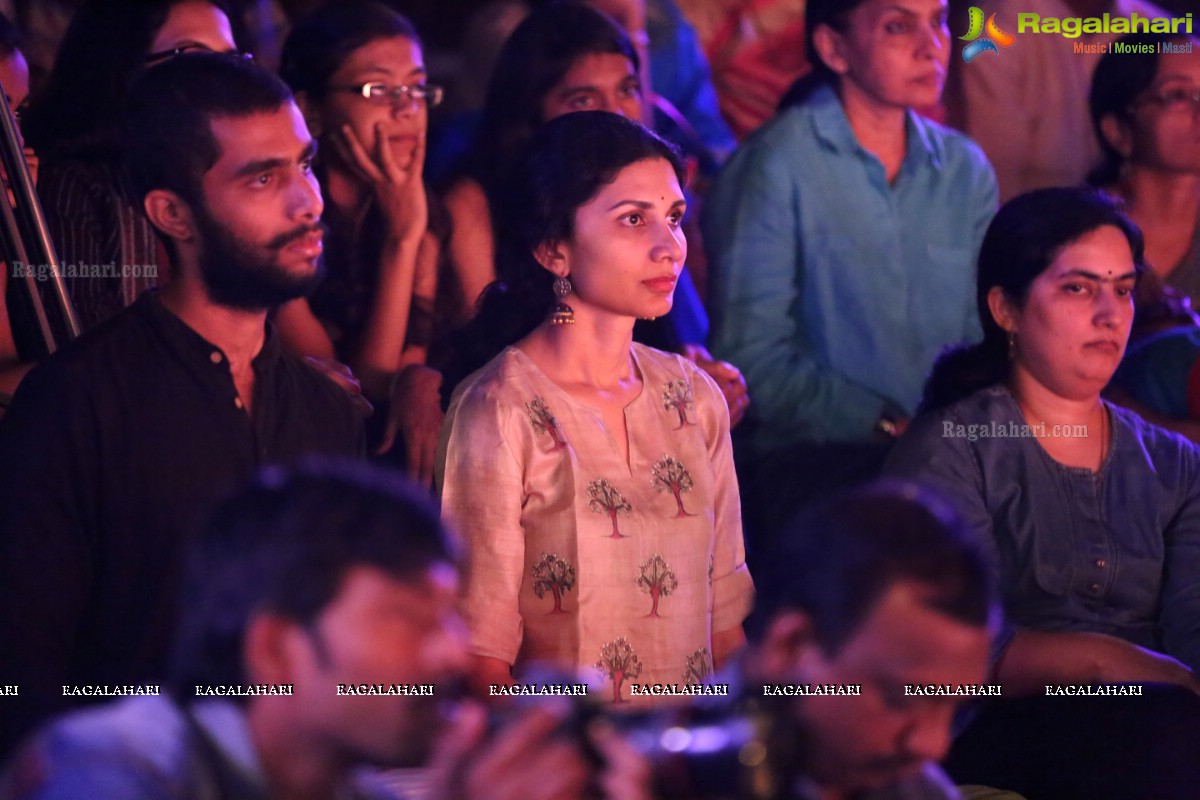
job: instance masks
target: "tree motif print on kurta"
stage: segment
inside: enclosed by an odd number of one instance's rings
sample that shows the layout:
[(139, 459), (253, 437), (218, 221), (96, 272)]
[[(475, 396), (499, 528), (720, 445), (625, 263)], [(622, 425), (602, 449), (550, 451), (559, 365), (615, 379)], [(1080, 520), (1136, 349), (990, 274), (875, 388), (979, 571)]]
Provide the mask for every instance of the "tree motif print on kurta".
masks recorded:
[(553, 443), (552, 449), (557, 450), (566, 446), (566, 442), (563, 436), (557, 419), (541, 396), (537, 396), (531, 401), (524, 403), (527, 413), (535, 431), (540, 434), (545, 433), (549, 434)]
[(600, 478), (589, 482), (587, 489), (590, 499), (588, 506), (595, 513), (607, 514), (610, 518), (612, 525), (611, 538), (628, 538), (618, 530), (618, 514), (629, 514), (633, 508), (620, 491), (605, 479)]
[(678, 587), (678, 582), (675, 574), (661, 555), (656, 554), (640, 566), (640, 574), (636, 582), (642, 592), (650, 594), (653, 602), (648, 617), (659, 617), (658, 610), (660, 598), (668, 596)]
[(695, 516), (686, 511), (680, 496), (692, 490), (694, 484), (690, 472), (686, 469), (681, 461), (670, 455), (666, 455), (652, 467), (652, 484), (658, 493), (672, 493), (679, 509), (675, 517)]
[(622, 687), (626, 680), (633, 680), (640, 676), (642, 669), (642, 663), (625, 637), (618, 638), (602, 646), (599, 661), (594, 665), (612, 680), (613, 694), (613, 702), (626, 702), (621, 696)]
[(676, 379), (666, 383), (662, 395), (662, 404), (665, 411), (677, 413), (679, 423), (676, 429), (680, 429), (687, 425), (695, 425), (688, 417), (688, 412), (694, 409), (694, 401), (690, 385), (684, 379)]
[(700, 685), (712, 673), (711, 658), (707, 648), (700, 648), (688, 656), (685, 671), (683, 677), (685, 685)]
[(554, 603), (552, 610), (547, 613), (558, 614), (564, 613), (562, 606), (563, 594), (575, 587), (576, 582), (575, 569), (568, 562), (554, 554), (543, 553), (542, 558), (532, 567), (533, 591), (540, 600), (547, 592), (551, 593)]

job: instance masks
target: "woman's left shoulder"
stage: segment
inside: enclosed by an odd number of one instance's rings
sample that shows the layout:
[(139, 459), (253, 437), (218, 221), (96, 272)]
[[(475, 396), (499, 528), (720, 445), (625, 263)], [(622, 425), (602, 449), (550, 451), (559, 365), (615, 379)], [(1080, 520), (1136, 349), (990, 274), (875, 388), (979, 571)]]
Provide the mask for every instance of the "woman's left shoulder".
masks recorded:
[(978, 182), (989, 187), (996, 182), (993, 167), (983, 150), (975, 141), (965, 134), (924, 117), (918, 117), (919, 123), (932, 150), (939, 158), (942, 170), (954, 176), (956, 181)]
[(643, 373), (643, 379), (649, 389), (664, 388), (675, 381), (683, 381), (695, 395), (710, 392), (721, 393), (715, 381), (692, 361), (683, 355), (667, 352), (634, 342), (633, 345), (635, 356)]
[(635, 356), (641, 369), (644, 383), (643, 391), (650, 394), (654, 406), (659, 406), (673, 422), (678, 415), (678, 427), (686, 427), (697, 432), (710, 447), (728, 434), (729, 424), (728, 406), (715, 380), (685, 356), (661, 351), (635, 343)]
[(1114, 426), (1120, 428), (1123, 435), (1131, 437), (1133, 446), (1158, 470), (1174, 464), (1180, 465), (1192, 478), (1200, 478), (1200, 446), (1178, 433), (1166, 429), (1146, 420), (1134, 411), (1110, 402), (1105, 403), (1112, 415)]

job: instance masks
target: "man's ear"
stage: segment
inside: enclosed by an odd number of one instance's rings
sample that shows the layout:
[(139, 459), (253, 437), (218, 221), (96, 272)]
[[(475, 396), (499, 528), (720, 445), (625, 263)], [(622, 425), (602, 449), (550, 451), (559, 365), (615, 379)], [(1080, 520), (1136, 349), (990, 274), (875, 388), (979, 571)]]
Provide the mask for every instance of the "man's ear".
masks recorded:
[(244, 671), (250, 683), (268, 683), (273, 684), (294, 683), (295, 661), (298, 655), (297, 637), (303, 637), (304, 633), (296, 622), (272, 613), (260, 613), (251, 617), (244, 634), (243, 645)]
[(156, 189), (148, 192), (143, 201), (145, 212), (151, 223), (161, 232), (175, 241), (191, 241), (196, 235), (193, 213), (189, 205), (175, 192), (163, 189)]
[(779, 613), (770, 621), (760, 643), (757, 667), (764, 680), (769, 682), (790, 683), (795, 681), (799, 666), (817, 646), (811, 619), (808, 614), (797, 609), (788, 609)]
[(558, 277), (566, 277), (570, 274), (569, 260), (565, 249), (559, 241), (547, 241), (541, 243), (535, 248), (533, 255), (540, 265)]
[(987, 297), (988, 308), (995, 322), (1004, 330), (1009, 333), (1018, 333), (1017, 317), (1016, 310), (1002, 287), (994, 286), (989, 291)]
[(842, 35), (826, 24), (819, 24), (813, 32), (813, 45), (820, 59), (836, 74), (840, 76), (845, 74), (849, 68), (849, 62), (845, 55), (845, 48), (846, 44)]

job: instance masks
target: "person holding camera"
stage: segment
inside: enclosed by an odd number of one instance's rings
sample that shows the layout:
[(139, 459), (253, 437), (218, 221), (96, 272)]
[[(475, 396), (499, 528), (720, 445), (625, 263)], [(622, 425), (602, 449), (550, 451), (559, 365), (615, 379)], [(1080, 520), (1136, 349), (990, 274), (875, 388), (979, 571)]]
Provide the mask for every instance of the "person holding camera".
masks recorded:
[[(143, 694), (61, 718), (44, 729), (19, 753), (0, 796), (17, 799), (70, 798), (291, 800), (396, 798), (379, 771), (354, 772), (358, 767), (429, 767), (428, 784), (437, 800), (573, 800), (584, 797), (645, 800), (646, 764), (612, 732), (592, 726), (581, 740), (561, 735), (567, 709), (547, 705), (510, 716), (507, 726), (491, 734), (481, 707), (459, 703), (459, 687), (468, 664), (463, 625), (455, 610), (458, 557), (432, 505), (415, 486), (364, 465), (341, 461), (312, 461), (291, 472), (272, 468), (215, 507), (190, 549), (170, 680), (159, 695)], [(584, 756), (585, 739), (606, 765), (598, 769)]]

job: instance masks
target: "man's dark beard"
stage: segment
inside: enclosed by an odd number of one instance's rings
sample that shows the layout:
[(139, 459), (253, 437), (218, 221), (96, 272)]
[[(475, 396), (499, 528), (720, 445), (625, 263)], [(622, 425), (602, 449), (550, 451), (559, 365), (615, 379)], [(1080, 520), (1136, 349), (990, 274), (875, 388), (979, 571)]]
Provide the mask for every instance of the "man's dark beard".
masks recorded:
[[(257, 311), (271, 309), (290, 300), (309, 295), (324, 277), (323, 259), (318, 261), (317, 268), (310, 274), (297, 276), (288, 273), (274, 260), (267, 260), (246, 246), (215, 221), (206, 209), (197, 209), (195, 220), (202, 242), (200, 256), (200, 273), (210, 299), (219, 305), (242, 310)], [(325, 229), (320, 223), (307, 226), (300, 226), (276, 237), (267, 244), (265, 249), (276, 255), (285, 247), (312, 231)]]

